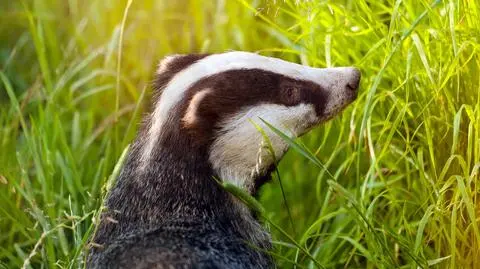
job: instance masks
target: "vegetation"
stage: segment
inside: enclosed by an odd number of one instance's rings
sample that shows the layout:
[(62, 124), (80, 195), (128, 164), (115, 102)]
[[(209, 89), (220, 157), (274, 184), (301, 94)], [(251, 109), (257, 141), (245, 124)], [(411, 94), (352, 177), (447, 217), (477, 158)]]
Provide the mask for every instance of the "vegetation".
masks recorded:
[(480, 3), (475, 0), (398, 0), (394, 1), (354, 0), (331, 1), (189, 0), (173, 1), (91, 0), (24, 0), (0, 2), (0, 237), (0, 268), (83, 268), (85, 248), (104, 195), (106, 183), (123, 151), (134, 137), (141, 115), (147, 111), (151, 100), (150, 85), (156, 64), (165, 55), (174, 53), (219, 52), (231, 49), (252, 51), (314, 66), (358, 66), (363, 74), (359, 99), (339, 117), (301, 139), (289, 142), (293, 148), (282, 161), (274, 181), (262, 190), (260, 201), (265, 210), (266, 224), (272, 232), (275, 246), (274, 255), (280, 268), (474, 268), (480, 259), (480, 177)]

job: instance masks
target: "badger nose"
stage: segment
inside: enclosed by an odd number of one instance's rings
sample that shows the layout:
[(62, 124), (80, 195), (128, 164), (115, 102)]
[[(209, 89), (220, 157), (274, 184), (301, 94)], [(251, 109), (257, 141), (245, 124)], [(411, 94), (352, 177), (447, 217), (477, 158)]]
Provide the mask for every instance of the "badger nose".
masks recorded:
[(360, 73), (359, 69), (358, 69), (354, 67), (350, 67), (352, 68), (348, 68), (348, 78), (346, 88), (354, 92), (358, 89), (361, 77), (361, 73)]

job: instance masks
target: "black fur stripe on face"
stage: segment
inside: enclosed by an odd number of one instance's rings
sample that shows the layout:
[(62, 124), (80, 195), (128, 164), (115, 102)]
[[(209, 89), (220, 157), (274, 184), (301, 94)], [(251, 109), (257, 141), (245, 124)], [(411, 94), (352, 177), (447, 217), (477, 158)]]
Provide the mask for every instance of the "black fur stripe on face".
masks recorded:
[(175, 123), (182, 124), (178, 119), (182, 117), (186, 112), (190, 103), (196, 94), (203, 90), (209, 89), (196, 108), (196, 120), (192, 123), (180, 125), (189, 133), (195, 137), (195, 141), (202, 144), (210, 142), (213, 138), (213, 132), (224, 120), (238, 112), (244, 108), (261, 104), (275, 104), (289, 106), (295, 106), (301, 103), (310, 104), (314, 104), (316, 112), (320, 118), (323, 113), (324, 107), (328, 100), (328, 92), (323, 89), (319, 85), (312, 82), (295, 79), (276, 73), (259, 69), (242, 69), (223, 72), (200, 80), (189, 88), (181, 104), (178, 104), (172, 112), (177, 113)]

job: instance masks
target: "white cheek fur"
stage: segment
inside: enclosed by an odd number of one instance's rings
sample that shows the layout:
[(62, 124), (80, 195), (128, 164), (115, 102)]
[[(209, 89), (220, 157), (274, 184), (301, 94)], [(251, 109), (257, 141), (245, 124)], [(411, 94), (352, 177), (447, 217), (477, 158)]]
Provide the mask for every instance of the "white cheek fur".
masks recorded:
[[(319, 120), (312, 104), (301, 104), (296, 106), (290, 107), (274, 104), (264, 104), (247, 108), (239, 112), (225, 122), (221, 123), (221, 129), (218, 133), (210, 151), (209, 159), (214, 169), (221, 178), (243, 188), (250, 189), (253, 185), (253, 176), (266, 172), (266, 170), (275, 160), (279, 160), (284, 154), (288, 148), (288, 144), (260, 120), (260, 118), (271, 124), (289, 136), (296, 137), (302, 134), (311, 126)], [(275, 156), (271, 156), (263, 137), (261, 133), (253, 123), (262, 128), (265, 133), (268, 137), (272, 146)]]

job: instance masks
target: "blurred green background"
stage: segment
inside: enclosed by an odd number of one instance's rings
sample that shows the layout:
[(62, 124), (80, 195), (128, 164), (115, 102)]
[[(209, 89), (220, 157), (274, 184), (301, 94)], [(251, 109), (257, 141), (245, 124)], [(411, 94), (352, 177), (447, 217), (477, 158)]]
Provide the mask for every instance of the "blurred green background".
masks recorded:
[(355, 65), (362, 70), (360, 98), (339, 117), (297, 141), (301, 147), (290, 151), (282, 161), (273, 182), (264, 187), (259, 198), (267, 211), (266, 225), (273, 234), (275, 257), (279, 268), (475, 268), (480, 262), (479, 201), (478, 170), (480, 166), (480, 4), (478, 0), (316, 1), (183, 0), (179, 1), (71, 0), (0, 1), (0, 268), (78, 268), (84, 266), (84, 254), (104, 193), (104, 187), (122, 151), (133, 139), (142, 115), (149, 111), (153, 73), (159, 60), (167, 54), (237, 50), (253, 51), (316, 67)]

